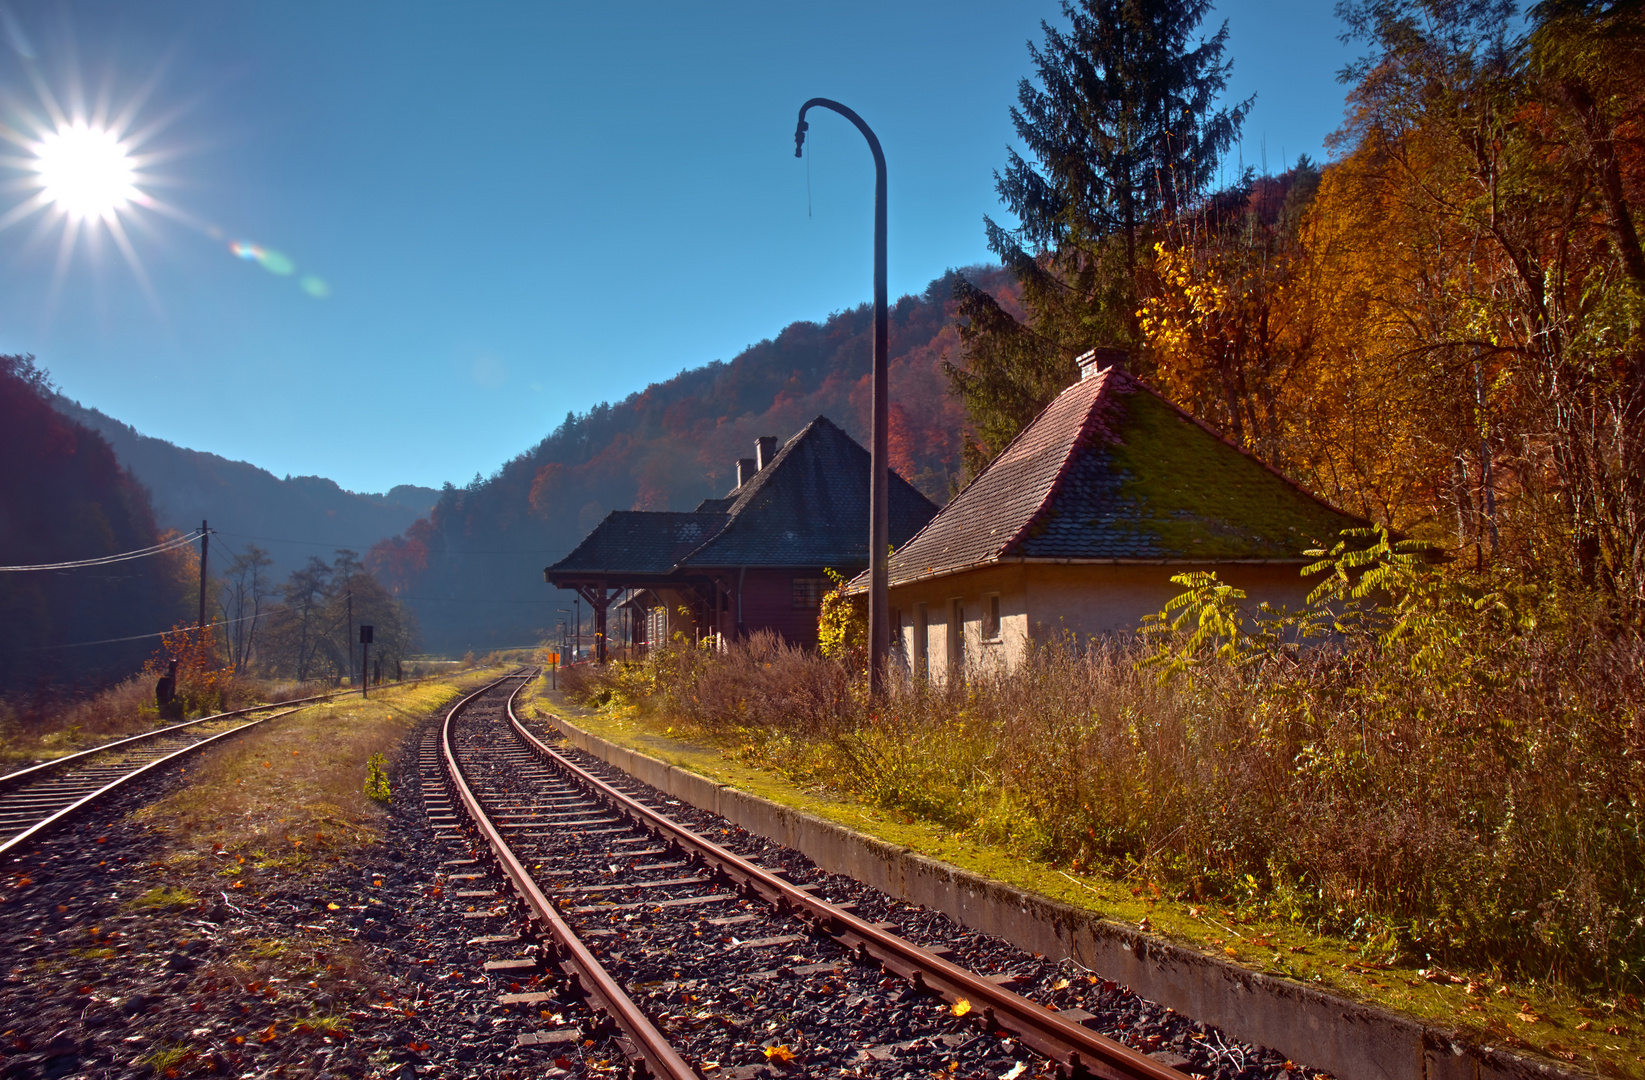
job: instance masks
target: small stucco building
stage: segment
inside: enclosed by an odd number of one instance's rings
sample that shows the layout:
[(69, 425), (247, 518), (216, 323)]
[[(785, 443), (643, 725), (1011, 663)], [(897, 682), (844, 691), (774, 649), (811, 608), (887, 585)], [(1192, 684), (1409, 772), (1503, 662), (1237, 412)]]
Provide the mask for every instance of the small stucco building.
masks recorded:
[[(1264, 601), (1297, 610), (1310, 588), (1299, 574), (1307, 549), (1330, 545), (1342, 530), (1367, 524), (1330, 506), (1220, 436), (1131, 375), (1106, 350), (1081, 357), (1082, 379), (1065, 390), (922, 530), (892, 554), (889, 570), (895, 653), (906, 671), (941, 683), (957, 672), (1016, 664), (1034, 642), (1131, 633), (1181, 591), (1171, 576), (1194, 570), (1215, 571), (1222, 580), (1248, 592), (1252, 606)], [(853, 592), (866, 590), (866, 573), (852, 582)]]

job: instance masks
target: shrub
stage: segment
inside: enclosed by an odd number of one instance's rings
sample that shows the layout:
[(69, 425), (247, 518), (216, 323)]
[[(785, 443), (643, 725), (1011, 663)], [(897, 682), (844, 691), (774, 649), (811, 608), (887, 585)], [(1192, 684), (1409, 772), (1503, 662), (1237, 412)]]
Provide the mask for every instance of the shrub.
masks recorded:
[(377, 751), (367, 760), (367, 774), (363, 788), (365, 795), (371, 800), (385, 804), (391, 801), (392, 793), (386, 767), (386, 760), (383, 753)]
[(679, 646), (658, 650), (642, 665), (590, 676), (610, 693), (694, 726), (740, 757), (965, 831), (1036, 858), (1148, 883), (1177, 895), (1248, 906), (1355, 939), (1381, 955), (1498, 967), (1517, 974), (1638, 991), (1645, 965), (1645, 683), (1645, 641), (1580, 596), (1535, 593), (1519, 582), (1461, 575), (1382, 535), (1324, 561), (1332, 583), (1307, 613), (1249, 612), (1213, 577), (1191, 581), (1148, 639), (1103, 642), (1053, 641), (1034, 648), (1018, 668), (943, 687), (905, 680), (871, 703), (855, 668), (759, 634), (720, 652)]

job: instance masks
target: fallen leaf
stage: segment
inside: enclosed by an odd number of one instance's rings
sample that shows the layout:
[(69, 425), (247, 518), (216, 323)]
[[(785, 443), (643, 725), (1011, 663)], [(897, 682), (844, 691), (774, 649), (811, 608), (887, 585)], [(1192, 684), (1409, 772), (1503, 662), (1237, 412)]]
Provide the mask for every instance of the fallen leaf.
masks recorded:
[(271, 1023), (259, 1037), (259, 1042), (266, 1043), (273, 1041), (277, 1036), (276, 1024)]
[(1051, 989), (1055, 991), (1067, 989), (1070, 985), (1070, 980), (1066, 978), (1062, 978), (1052, 985)]
[(1606, 1029), (1607, 1034), (1615, 1036), (1623, 1035), (1629, 1030), (1627, 1024), (1617, 1024), (1611, 1026)]
[(329, 902), (327, 906), (328, 910), (335, 911), (340, 909), (339, 905), (334, 902)]
[(1593, 1025), (1591, 1021), (1585, 1020), (1575, 1025), (1575, 1030), (1580, 1031), (1588, 1031), (1592, 1029)]
[(767, 1060), (782, 1063), (791, 1062), (795, 1057), (795, 1053), (785, 1044), (765, 1048), (763, 1052)]
[(1543, 1018), (1532, 1012), (1521, 1010), (1515, 1014), (1519, 1020), (1526, 1023), (1538, 1023), (1542, 1022)]
[(1238, 952), (1234, 947), (1230, 946), (1226, 946), (1223, 951), (1227, 957), (1238, 957)]
[(1000, 1080), (1017, 1080), (1026, 1070), (1026, 1064), (1018, 1061), (1011, 1069), (1000, 1075)]
[(1195, 906), (1191, 906), (1189, 910), (1189, 914), (1191, 918), (1200, 918), (1202, 914), (1202, 908)]
[(957, 1017), (963, 1017), (972, 1011), (972, 1005), (968, 1000), (961, 998), (956, 1001), (951, 1007), (951, 1014)]

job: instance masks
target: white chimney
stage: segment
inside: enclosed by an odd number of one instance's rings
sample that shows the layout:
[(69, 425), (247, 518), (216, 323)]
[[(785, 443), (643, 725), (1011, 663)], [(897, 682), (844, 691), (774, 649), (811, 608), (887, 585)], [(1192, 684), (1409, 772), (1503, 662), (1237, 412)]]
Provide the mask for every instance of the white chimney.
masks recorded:
[(1103, 347), (1089, 350), (1075, 358), (1083, 381), (1111, 367), (1118, 367), (1122, 370), (1126, 369), (1128, 358), (1128, 351), (1119, 348)]

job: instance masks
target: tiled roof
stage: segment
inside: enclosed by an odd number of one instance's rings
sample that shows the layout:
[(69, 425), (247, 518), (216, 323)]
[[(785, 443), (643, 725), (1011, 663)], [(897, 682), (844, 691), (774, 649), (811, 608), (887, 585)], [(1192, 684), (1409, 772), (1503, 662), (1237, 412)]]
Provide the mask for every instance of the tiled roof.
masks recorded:
[(715, 513), (726, 513), (736, 500), (735, 491), (731, 495), (721, 498), (706, 498), (695, 508), (695, 512), (702, 513), (708, 512)]
[(680, 560), (724, 527), (728, 519), (724, 513), (632, 511), (612, 511), (569, 555), (544, 571), (551, 576), (571, 576), (581, 573), (625, 572), (640, 575), (661, 575), (669, 573)]
[(1113, 367), (1071, 385), (1004, 449), (928, 526), (894, 553), (890, 563), (890, 582), (902, 584), (992, 562), (1022, 559), (1252, 561), (1302, 560), (1304, 551), (1364, 522), (1334, 509), (1206, 428), (1120, 368)]
[[(829, 419), (819, 416), (784, 445), (773, 460), (735, 493), (727, 526), (684, 560), (683, 567), (776, 566), (859, 566), (866, 563), (871, 455)], [(938, 507), (894, 472), (890, 473), (890, 538), (894, 545), (912, 536), (936, 515)]]

